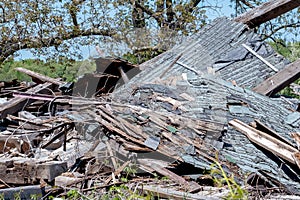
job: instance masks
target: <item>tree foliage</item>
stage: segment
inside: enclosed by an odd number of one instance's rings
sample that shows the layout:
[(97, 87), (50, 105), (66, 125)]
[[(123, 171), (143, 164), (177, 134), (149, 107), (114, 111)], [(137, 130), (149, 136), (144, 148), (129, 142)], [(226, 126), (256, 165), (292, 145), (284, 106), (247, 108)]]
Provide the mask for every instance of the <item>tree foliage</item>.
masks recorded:
[[(131, 0), (127, 1), (121, 0), (114, 0), (110, 1), (106, 0), (62, 0), (58, 1), (54, 0), (43, 1), (19, 0), (3, 0), (0, 4), (0, 63), (21, 49), (38, 49), (39, 53), (49, 54), (53, 53), (65, 56), (72, 51), (76, 53), (76, 47), (91, 43), (103, 45), (107, 39), (113, 39), (115, 44), (124, 42), (131, 47), (136, 46), (146, 48), (146, 46), (154, 46), (160, 42), (158, 38), (149, 40), (148, 38), (143, 36), (154, 30), (163, 30), (168, 34), (166, 37), (174, 36), (173, 33), (187, 34), (195, 32), (206, 22), (205, 9), (201, 7), (199, 0), (174, 1), (170, 0)], [(155, 33), (157, 38), (161, 33)], [(52, 47), (49, 52), (47, 47)], [(141, 40), (141, 35), (145, 38)]]
[(30, 77), (23, 73), (16, 71), (15, 68), (20, 67), (28, 69), (47, 76), (54, 78), (61, 78), (65, 81), (74, 81), (78, 76), (95, 71), (96, 65), (94, 61), (92, 60), (76, 61), (63, 58), (60, 58), (60, 60), (49, 60), (46, 62), (42, 60), (34, 59), (28, 59), (21, 61), (15, 61), (10, 59), (5, 62), (0, 69), (0, 81), (11, 81), (15, 79), (22, 81), (31, 81)]
[[(101, 49), (110, 50), (115, 54), (122, 55), (130, 49), (137, 58), (144, 55), (143, 51), (152, 51), (161, 52), (168, 49), (181, 40), (181, 36), (195, 33), (208, 22), (207, 9), (218, 9), (218, 4), (214, 5), (208, 0), (130, 0), (126, 1), (122, 0), (54, 0), (42, 1), (20, 0), (1, 0), (0, 5), (0, 64), (9, 57), (16, 54), (20, 49), (31, 49), (36, 53), (54, 57), (58, 55), (66, 57), (80, 56), (78, 49), (80, 45), (98, 45)], [(282, 30), (281, 26), (286, 28), (299, 26), (299, 15), (294, 17), (290, 15), (299, 14), (299, 8), (298, 10), (278, 19), (278, 26), (275, 26), (275, 22), (269, 23), (265, 25), (265, 29), (260, 29), (263, 34), (267, 37), (273, 36), (278, 30)], [(236, 7), (236, 14), (239, 14), (263, 2), (265, 0), (231, 0), (231, 4)]]

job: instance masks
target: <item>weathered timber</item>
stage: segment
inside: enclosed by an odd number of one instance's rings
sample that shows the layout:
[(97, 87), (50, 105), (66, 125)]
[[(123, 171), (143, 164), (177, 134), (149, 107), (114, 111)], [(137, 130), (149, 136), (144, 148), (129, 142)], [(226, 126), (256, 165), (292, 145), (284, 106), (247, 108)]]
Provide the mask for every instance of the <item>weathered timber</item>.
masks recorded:
[[(89, 77), (88, 82), (95, 81), (95, 84), (92, 86), (87, 86), (87, 90), (90, 90), (87, 92), (91, 92), (91, 94), (112, 92), (117, 85), (121, 84), (121, 85), (127, 82), (134, 76), (140, 72), (139, 66), (131, 64), (125, 60), (110, 58), (100, 57), (95, 60), (97, 68), (96, 67), (96, 72), (102, 74), (107, 75), (98, 78), (96, 77)], [(85, 83), (84, 79), (80, 79), (79, 81), (81, 85), (84, 81)], [(75, 86), (79, 85), (76, 82)]]
[(299, 78), (300, 78), (300, 59), (298, 59), (298, 60), (290, 64), (280, 71), (274, 75), (270, 77), (255, 87), (252, 90), (261, 94), (271, 96), (275, 94), (293, 82)]
[(31, 185), (29, 186), (15, 187), (11, 188), (1, 189), (0, 191), (0, 195), (3, 195), (3, 199), (5, 200), (14, 199), (32, 199), (34, 195), (35, 196), (39, 198), (37, 199), (41, 199), (46, 193), (46, 190), (50, 188), (41, 187), (40, 185)]
[(54, 181), (55, 177), (59, 175), (67, 170), (67, 163), (60, 161), (54, 161), (42, 162), (38, 159), (22, 158), (6, 158), (0, 160), (0, 176), (2, 180), (8, 184), (33, 184), (38, 182), (38, 180), (42, 179), (50, 181)]
[(235, 119), (230, 121), (229, 120), (229, 124), (236, 128), (238, 130), (243, 133), (253, 142), (268, 150), (293, 164), (296, 164), (295, 160), (293, 156), (295, 152), (299, 151), (295, 148), (261, 131), (259, 131), (240, 121)]
[(173, 180), (177, 183), (179, 184), (186, 189), (188, 189), (188, 186), (189, 184), (185, 179), (171, 171), (165, 168), (164, 168), (157, 164), (152, 162), (151, 161), (146, 163), (144, 159), (143, 162), (145, 162), (141, 164), (146, 165), (146, 166), (152, 169), (158, 173), (169, 178)]
[(257, 53), (250, 47), (245, 44), (242, 44), (242, 46), (246, 48), (246, 49), (254, 55), (264, 63), (276, 72), (278, 72), (278, 69), (276, 68), (270, 63)]
[(30, 76), (31, 78), (32, 76), (33, 81), (40, 84), (40, 83), (44, 83), (47, 82), (52, 83), (56, 85), (60, 85), (64, 84), (64, 82), (57, 79), (52, 78), (38, 73), (36, 72), (34, 72), (30, 70), (19, 67), (14, 69), (20, 72), (24, 73)]
[(115, 155), (113, 153), (110, 143), (107, 141), (105, 143), (110, 157), (114, 168), (116, 170), (118, 168), (117, 165), (117, 160), (116, 162)]
[(153, 186), (144, 185), (139, 188), (145, 193), (147, 193), (148, 192), (153, 195), (157, 195), (160, 198), (172, 199), (176, 200), (180, 200), (184, 199), (189, 200), (212, 200), (221, 199), (218, 197), (214, 197), (210, 195), (205, 195), (193, 194), (186, 192), (177, 191), (172, 188), (163, 188), (156, 185), (155, 187)]
[(248, 25), (249, 27), (253, 28), (259, 25), (277, 17), (291, 10), (300, 6), (300, 0), (273, 0), (265, 3), (235, 18), (235, 21), (244, 23)]
[[(56, 134), (50, 139), (48, 140), (50, 141), (46, 141), (46, 143), (42, 145), (42, 148), (46, 148), (48, 147), (50, 149), (56, 149), (60, 147), (63, 143), (63, 142), (67, 141), (65, 139), (67, 138), (63, 137), (65, 138), (62, 137), (65, 136), (68, 130), (69, 130), (74, 127), (72, 126), (74, 125), (66, 123), (67, 124), (61, 126), (64, 126), (61, 131)], [(59, 140), (59, 142), (56, 142), (54, 141)]]
[(84, 175), (77, 172), (65, 172), (55, 178), (55, 186), (64, 187), (68, 187), (68, 186), (76, 184), (82, 182), (84, 179)]
[[(25, 106), (35, 101), (33, 99), (21, 98), (16, 97), (16, 98), (11, 99), (7, 102), (1, 105), (0, 112), (0, 119), (4, 119), (8, 114), (13, 114), (23, 109), (24, 109)], [(48, 88), (49, 88), (54, 84), (50, 83), (46, 82), (46, 83), (38, 85), (33, 88), (30, 89), (25, 93), (29, 94), (33, 94), (41, 92)]]
[(293, 144), (285, 138), (280, 135), (272, 129), (267, 126), (264, 124), (259, 120), (255, 119), (255, 125), (254, 127), (251, 123), (250, 126), (251, 126), (258, 130), (259, 130), (268, 134), (278, 139), (279, 140), (280, 140), (291, 146), (293, 146)]

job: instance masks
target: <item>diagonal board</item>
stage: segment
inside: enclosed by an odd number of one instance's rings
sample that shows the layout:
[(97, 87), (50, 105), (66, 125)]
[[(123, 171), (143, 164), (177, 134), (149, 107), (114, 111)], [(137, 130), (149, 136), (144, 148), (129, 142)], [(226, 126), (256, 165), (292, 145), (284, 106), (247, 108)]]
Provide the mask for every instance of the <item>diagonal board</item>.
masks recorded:
[(299, 78), (300, 78), (300, 59), (298, 59), (298, 60), (290, 64), (280, 71), (274, 75), (270, 77), (260, 84), (253, 88), (253, 91), (257, 92), (261, 94), (270, 96), (275, 94), (287, 86), (295, 81)]
[(267, 150), (290, 162), (291, 163), (296, 164), (297, 161), (295, 159), (295, 153), (298, 153), (298, 149), (295, 148), (273, 137), (246, 124), (236, 119), (229, 121), (229, 124), (242, 133), (246, 135), (249, 139), (250, 140), (255, 143)]
[[(8, 114), (13, 114), (21, 110), (27, 105), (28, 105), (36, 100), (31, 99), (15, 97), (16, 98), (13, 98), (3, 104), (1, 104), (0, 111), (0, 119), (4, 119)], [(28, 90), (26, 93), (31, 95), (42, 92), (43, 91), (52, 86), (54, 84), (47, 82), (46, 83), (38, 85)]]
[(235, 21), (247, 24), (249, 27), (253, 28), (257, 26), (281, 15), (291, 10), (300, 6), (300, 0), (274, 0), (265, 3), (235, 18)]

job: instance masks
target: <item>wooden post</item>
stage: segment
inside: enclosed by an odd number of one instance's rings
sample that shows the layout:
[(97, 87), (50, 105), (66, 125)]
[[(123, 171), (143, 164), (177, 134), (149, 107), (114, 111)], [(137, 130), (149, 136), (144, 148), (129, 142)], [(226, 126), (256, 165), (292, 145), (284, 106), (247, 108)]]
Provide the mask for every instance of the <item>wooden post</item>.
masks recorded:
[(275, 94), (287, 86), (295, 81), (299, 78), (300, 78), (300, 59), (298, 59), (298, 60), (290, 64), (280, 71), (274, 75), (270, 77), (258, 85), (254, 88), (253, 87), (253, 91), (266, 95), (270, 96)]
[(247, 24), (250, 28), (253, 28), (259, 26), (259, 25), (279, 16), (291, 10), (300, 6), (300, 0), (272, 0), (270, 1), (265, 3), (235, 18), (235, 21), (240, 22)]

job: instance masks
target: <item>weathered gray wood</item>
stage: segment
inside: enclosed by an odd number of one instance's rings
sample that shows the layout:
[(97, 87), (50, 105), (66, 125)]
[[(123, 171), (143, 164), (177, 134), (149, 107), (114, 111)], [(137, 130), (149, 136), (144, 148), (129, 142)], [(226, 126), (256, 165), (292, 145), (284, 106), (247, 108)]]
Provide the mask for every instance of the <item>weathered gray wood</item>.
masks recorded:
[(41, 199), (45, 194), (46, 192), (44, 191), (50, 188), (48, 187), (46, 188), (39, 185), (31, 185), (29, 186), (15, 187), (11, 188), (1, 189), (0, 191), (0, 195), (1, 195), (5, 196), (2, 198), (6, 200), (13, 199), (32, 199), (33, 195), (37, 197), (37, 199)]
[(278, 72), (278, 69), (276, 68), (270, 63), (257, 53), (252, 49), (250, 49), (252, 48), (246, 45), (247, 44), (242, 44), (243, 48), (244, 47), (251, 53), (259, 59), (269, 67), (276, 72)]
[[(12, 99), (11, 99), (7, 102), (1, 105), (0, 112), (0, 119), (4, 119), (8, 114), (13, 114), (25, 108), (23, 107), (33, 102), (36, 101), (32, 99), (22, 98), (17, 97)], [(50, 83), (46, 82), (46, 83), (38, 85), (33, 88), (32, 88), (25, 93), (29, 94), (35, 94), (41, 92), (47, 88), (49, 88), (54, 84)]]
[(300, 6), (300, 0), (273, 0), (268, 2), (267, 2), (258, 7), (255, 8), (235, 18), (235, 21), (241, 22), (246, 24), (250, 27), (253, 28), (257, 26), (281, 15), (291, 10)]
[(37, 159), (23, 158), (9, 158), (0, 160), (0, 176), (3, 181), (8, 184), (33, 184), (38, 182), (38, 180), (42, 179), (50, 181), (54, 181), (55, 177), (59, 175), (67, 170), (67, 163), (62, 161), (56, 161), (40, 162), (42, 161)]
[(300, 78), (300, 59), (298, 59), (298, 60), (290, 64), (283, 69), (260, 84), (253, 88), (253, 91), (257, 92), (261, 94), (270, 96), (275, 94), (293, 82), (299, 78)]
[(293, 164), (297, 164), (293, 156), (295, 152), (299, 151), (295, 148), (261, 131), (259, 131), (240, 121), (236, 119), (229, 121), (229, 124), (244, 134), (253, 142), (268, 150)]
[(155, 195), (156, 195), (161, 198), (180, 200), (182, 199), (191, 200), (210, 200), (221, 199), (218, 197), (213, 197), (211, 194), (210, 196), (206, 195), (193, 194), (186, 192), (182, 192), (174, 190), (176, 189), (170, 188), (162, 188), (158, 186), (153, 186), (143, 185), (143, 186), (139, 188), (144, 192), (150, 192), (150, 194)]
[(32, 76), (33, 81), (35, 81), (37, 83), (42, 83), (47, 82), (52, 83), (56, 85), (60, 85), (65, 83), (64, 82), (57, 79), (52, 78), (38, 73), (36, 72), (34, 72), (30, 70), (19, 67), (20, 68), (16, 68), (14, 69), (20, 72), (24, 73), (30, 76), (31, 78)]

